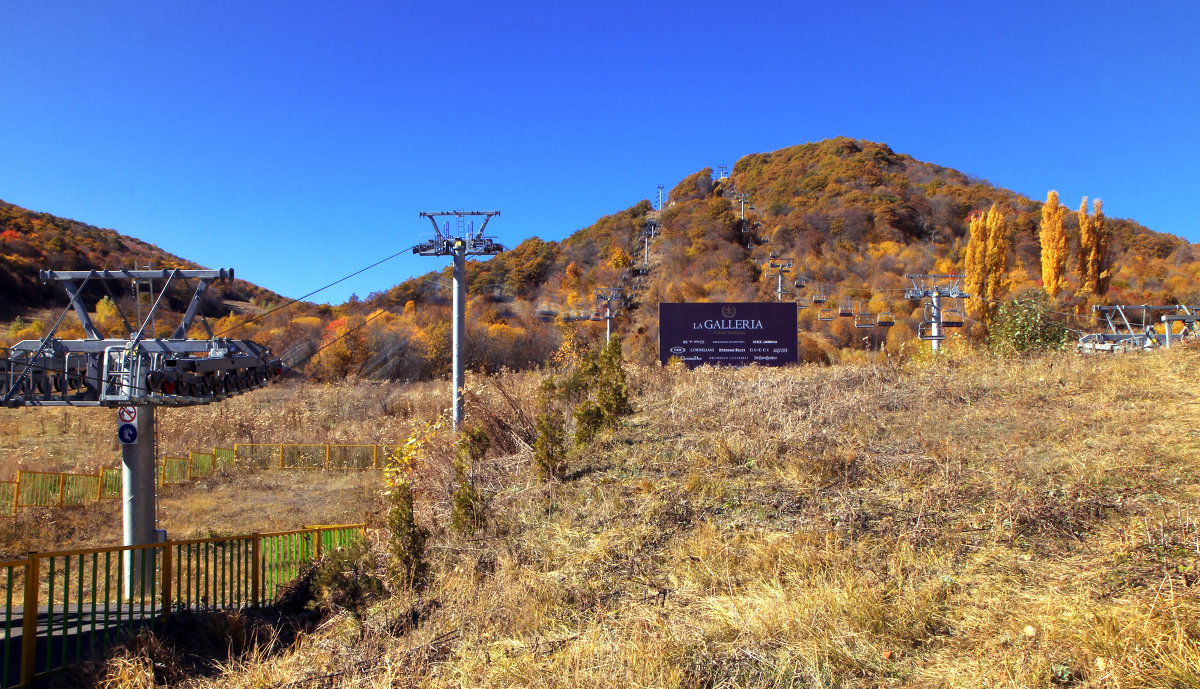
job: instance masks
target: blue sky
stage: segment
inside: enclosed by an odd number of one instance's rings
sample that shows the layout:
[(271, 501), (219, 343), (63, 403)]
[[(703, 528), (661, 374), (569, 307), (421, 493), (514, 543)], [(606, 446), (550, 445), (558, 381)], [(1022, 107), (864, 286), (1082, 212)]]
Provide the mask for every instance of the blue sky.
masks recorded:
[[(1040, 199), (1053, 187), (1072, 208), (1082, 196), (1103, 198), (1106, 213), (1199, 242), (1200, 179), (1193, 166), (1200, 153), (1200, 2), (663, 2), (655, 3), (477, 2), (57, 2), (0, 3), (0, 88), (0, 199), (133, 235), (209, 267), (234, 267), (240, 276), (293, 298), (413, 244), (430, 227), (417, 213), (458, 208), (502, 211), (489, 227), (509, 247), (531, 235), (557, 240), (706, 166), (731, 165), (742, 155), (843, 135), (884, 142), (919, 159), (951, 167)], [(318, 295), (334, 304), (443, 266), (443, 260), (405, 256)]]

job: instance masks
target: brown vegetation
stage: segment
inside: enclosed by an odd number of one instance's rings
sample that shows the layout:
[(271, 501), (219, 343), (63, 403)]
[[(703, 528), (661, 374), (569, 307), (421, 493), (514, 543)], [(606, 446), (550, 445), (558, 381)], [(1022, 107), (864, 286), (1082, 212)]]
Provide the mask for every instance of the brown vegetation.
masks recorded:
[(1014, 360), (965, 353), (888, 364), (729, 370), (632, 368), (628, 379), (637, 413), (571, 456), (572, 471), (559, 482), (539, 479), (524, 433), (536, 412), (536, 376), (476, 379), (468, 419), (487, 420), (494, 450), (473, 468), (491, 513), (485, 527), (467, 536), (451, 530), (455, 446), (447, 436), (428, 443), (414, 478), (418, 519), (429, 531), (429, 576), (425, 588), (400, 590), (365, 614), (361, 631), (350, 614), (335, 617), (280, 656), (245, 659), (215, 679), (194, 679), (195, 686), (269, 686), (319, 677), (348, 686), (806, 686), (855, 687), (1194, 686), (1200, 675), (1200, 603), (1195, 594), (1200, 553), (1200, 498), (1191, 407), (1198, 403), (1188, 375), (1200, 361), (1194, 346), (1127, 357), (1086, 358), (1064, 352)]

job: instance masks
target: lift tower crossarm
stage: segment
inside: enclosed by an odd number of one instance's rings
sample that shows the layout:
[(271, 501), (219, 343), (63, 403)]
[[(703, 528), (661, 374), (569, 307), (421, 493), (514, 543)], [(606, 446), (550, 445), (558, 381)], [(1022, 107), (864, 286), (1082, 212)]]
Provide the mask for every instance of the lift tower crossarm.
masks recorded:
[[(171, 339), (185, 339), (197, 312), (201, 298), (213, 280), (232, 282), (234, 275), (234, 269), (180, 269), (134, 270), (119, 269), (114, 270), (65, 271), (43, 270), (38, 273), (42, 283), (57, 282), (62, 283), (83, 326), (88, 339), (101, 340), (105, 338), (96, 328), (80, 299), (76, 297), (84, 282), (90, 279), (105, 280), (167, 279), (168, 283), (176, 277), (199, 279), (199, 284), (180, 324), (173, 332)], [(139, 329), (139, 334), (152, 319), (148, 316)], [(152, 315), (158, 306), (157, 302), (151, 310)], [(159, 297), (166, 291), (165, 286)]]
[[(452, 423), (456, 430), (460, 428), (463, 414), (462, 394), (464, 375), (463, 345), (465, 341), (466, 264), (466, 256), (495, 256), (506, 249), (492, 238), (483, 236), (483, 231), (491, 217), (500, 215), (499, 211), (457, 211), (420, 212), (418, 217), (429, 218), (434, 228), (434, 239), (420, 242), (413, 247), (412, 253), (423, 256), (452, 256), (453, 262), (452, 384)], [(459, 218), (459, 235), (447, 236), (437, 224), (437, 218), (451, 216)], [(464, 227), (461, 220), (466, 216), (484, 216), (484, 220), (477, 232), (472, 226)]]

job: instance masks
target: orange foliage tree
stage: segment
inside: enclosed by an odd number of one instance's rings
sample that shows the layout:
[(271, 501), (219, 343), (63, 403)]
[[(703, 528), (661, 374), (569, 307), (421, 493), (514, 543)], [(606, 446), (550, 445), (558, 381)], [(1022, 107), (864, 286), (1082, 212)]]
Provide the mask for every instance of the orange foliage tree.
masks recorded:
[(986, 325), (991, 325), (996, 312), (997, 300), (1003, 295), (1005, 274), (1007, 267), (1008, 242), (1005, 232), (1005, 216), (994, 203), (986, 214), (978, 214), (972, 217), (969, 224), (970, 238), (967, 248), (965, 260), (966, 290), (971, 296), (971, 310)]
[(1105, 228), (1101, 199), (1093, 200), (1093, 214), (1087, 212), (1087, 198), (1084, 197), (1077, 215), (1080, 229), (1080, 247), (1078, 265), (1078, 271), (1081, 283), (1081, 290), (1086, 294), (1100, 296), (1106, 293), (1111, 279), (1109, 248), (1109, 235)]
[(1053, 299), (1065, 286), (1065, 274), (1068, 257), (1068, 243), (1063, 227), (1063, 218), (1066, 208), (1060, 204), (1058, 192), (1051, 189), (1042, 208), (1042, 218), (1040, 232), (1042, 279), (1044, 290)]

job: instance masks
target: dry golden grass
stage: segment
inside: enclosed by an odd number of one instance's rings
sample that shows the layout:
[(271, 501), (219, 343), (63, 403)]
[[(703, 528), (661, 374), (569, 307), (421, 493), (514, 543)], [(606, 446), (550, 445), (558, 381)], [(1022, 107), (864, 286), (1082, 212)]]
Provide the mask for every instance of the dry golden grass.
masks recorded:
[[(572, 459), (573, 474), (561, 484), (537, 482), (522, 444), (537, 377), (512, 374), (495, 383), (473, 378), (469, 415), (507, 443), (479, 469), (494, 519), (486, 532), (467, 539), (447, 533), (451, 443), (445, 432), (432, 444), (418, 476), (421, 520), (433, 529), (431, 584), (421, 592), (398, 592), (371, 611), (363, 637), (346, 616), (334, 616), (283, 654), (245, 658), (217, 678), (192, 678), (191, 686), (277, 686), (324, 677), (312, 686), (534, 687), (1187, 687), (1200, 685), (1200, 472), (1196, 347), (1133, 356), (1085, 357), (1065, 353), (1012, 361), (961, 353), (900, 364), (855, 363), (822, 368), (712, 370), (634, 369), (629, 375), (639, 413)], [(445, 384), (377, 395), (398, 401), (406, 413), (375, 413), (356, 388), (293, 390), (335, 428), (371, 424), (397, 434), (438, 413)], [(278, 420), (301, 411), (285, 389), (260, 411)], [(332, 414), (326, 405), (339, 394), (345, 413)]]
[[(292, 382), (269, 387), (210, 406), (160, 409), (158, 413), (159, 456), (187, 456), (188, 452), (252, 442), (388, 444), (404, 440), (415, 421), (437, 416), (448, 401), (444, 387), (431, 384), (408, 386), (369, 383), (328, 386)], [(358, 522), (379, 517), (379, 472), (262, 471), (231, 474), (160, 489), (159, 524), (173, 538), (294, 529), (306, 524)], [(0, 410), (0, 480), (14, 480), (17, 470), (93, 473), (100, 467), (120, 467), (121, 455), (115, 436), (115, 410), (96, 408), (21, 408)], [(16, 518), (0, 517), (0, 557), (21, 557), (25, 552), (116, 545), (121, 542), (120, 502), (111, 500), (81, 508), (21, 509)]]

